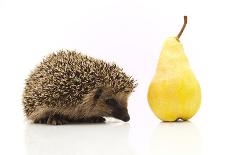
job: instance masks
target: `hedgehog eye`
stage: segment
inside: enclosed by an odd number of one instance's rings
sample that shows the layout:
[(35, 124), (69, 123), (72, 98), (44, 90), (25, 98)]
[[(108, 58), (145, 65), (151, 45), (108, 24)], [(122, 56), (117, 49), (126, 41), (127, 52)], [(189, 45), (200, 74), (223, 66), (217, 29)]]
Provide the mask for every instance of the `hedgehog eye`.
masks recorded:
[(101, 90), (103, 89), (98, 89), (95, 94), (94, 99), (95, 100), (99, 99), (103, 91)]
[(118, 104), (116, 100), (112, 98), (108, 99), (104, 102), (107, 102), (105, 103), (111, 106), (116, 106)]

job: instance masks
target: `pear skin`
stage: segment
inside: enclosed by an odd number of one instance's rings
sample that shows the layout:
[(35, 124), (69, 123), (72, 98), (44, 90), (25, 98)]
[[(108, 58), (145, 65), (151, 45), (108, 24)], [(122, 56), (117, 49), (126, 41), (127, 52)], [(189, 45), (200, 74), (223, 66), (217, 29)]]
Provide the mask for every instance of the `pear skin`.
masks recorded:
[(152, 80), (149, 87), (148, 94), (148, 101), (151, 108), (157, 117), (163, 121), (178, 121), (179, 119), (183, 120), (187, 120), (191, 118), (195, 115), (199, 108), (201, 103), (201, 91), (200, 86), (190, 66), (187, 58), (184, 52), (183, 46), (179, 40), (179, 36), (180, 37), (187, 22), (187, 17), (185, 16), (186, 23), (184, 25), (177, 37), (170, 37), (165, 40), (159, 59), (155, 75)]

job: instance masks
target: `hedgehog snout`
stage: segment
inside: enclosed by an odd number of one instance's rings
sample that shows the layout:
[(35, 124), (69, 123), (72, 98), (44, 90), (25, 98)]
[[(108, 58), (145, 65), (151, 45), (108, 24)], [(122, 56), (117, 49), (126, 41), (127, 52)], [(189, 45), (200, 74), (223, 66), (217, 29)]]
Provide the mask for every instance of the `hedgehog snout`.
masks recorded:
[(105, 101), (106, 103), (110, 108), (112, 110), (111, 115), (113, 117), (121, 120), (125, 122), (128, 122), (130, 120), (130, 116), (129, 116), (127, 108), (118, 103), (119, 102), (115, 99), (113, 98), (109, 98), (111, 99), (108, 99)]
[(118, 107), (119, 108), (115, 108), (112, 113), (112, 116), (125, 122), (128, 122), (130, 119), (130, 115), (129, 117), (128, 110), (126, 108)]

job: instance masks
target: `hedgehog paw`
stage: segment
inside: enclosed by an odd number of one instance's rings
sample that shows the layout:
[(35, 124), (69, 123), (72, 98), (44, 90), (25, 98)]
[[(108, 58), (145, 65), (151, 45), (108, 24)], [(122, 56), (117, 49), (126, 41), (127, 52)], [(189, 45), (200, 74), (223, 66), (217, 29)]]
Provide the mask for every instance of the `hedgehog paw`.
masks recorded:
[(47, 120), (48, 118), (46, 116), (45, 118), (41, 118), (34, 120), (34, 123), (39, 124), (47, 124)]
[(101, 117), (93, 117), (89, 119), (88, 118), (87, 122), (92, 123), (101, 123), (105, 122), (105, 118)]
[(49, 116), (46, 123), (50, 125), (59, 125), (68, 124), (68, 121), (58, 116), (54, 115), (53, 116)]

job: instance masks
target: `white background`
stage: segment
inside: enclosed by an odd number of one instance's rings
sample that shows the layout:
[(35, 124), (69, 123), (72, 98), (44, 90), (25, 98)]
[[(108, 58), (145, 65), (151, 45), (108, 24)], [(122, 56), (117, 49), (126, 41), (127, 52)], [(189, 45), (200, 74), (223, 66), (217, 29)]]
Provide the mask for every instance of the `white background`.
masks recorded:
[[(97, 154), (102, 155), (107, 154), (131, 154), (135, 155), (158, 154), (180, 154), (232, 154), (231, 146), (232, 132), (231, 120), (232, 116), (232, 89), (232, 62), (231, 58), (232, 48), (231, 42), (232, 30), (232, 10), (229, 1), (186, 1), (122, 0), (73, 1), (43, 0), (38, 1), (26, 0), (17, 1), (7, 0), (0, 0), (0, 117), (1, 121), (0, 132), (0, 154), (44, 154), (49, 155), (54, 154), (58, 155), (65, 154)], [(50, 52), (62, 49), (75, 49), (89, 55), (109, 61), (114, 61), (129, 74), (134, 76), (138, 81), (139, 85), (129, 101), (129, 111), (131, 118), (130, 123), (124, 123), (117, 121), (101, 125), (76, 125), (56, 126), (34, 125), (26, 123), (22, 110), (21, 98), (25, 80), (32, 69)], [(148, 106), (147, 97), (147, 89), (156, 69), (156, 64), (165, 38), (175, 35), (179, 32), (183, 22), (183, 15), (188, 15), (188, 24), (181, 38), (183, 44), (191, 65), (201, 85), (202, 91), (202, 104), (200, 110), (188, 123), (161, 123), (154, 115)]]

